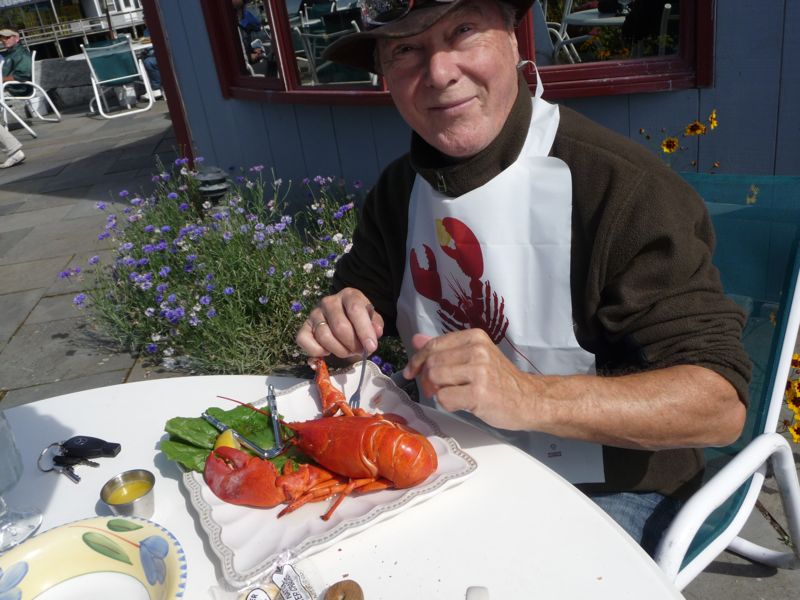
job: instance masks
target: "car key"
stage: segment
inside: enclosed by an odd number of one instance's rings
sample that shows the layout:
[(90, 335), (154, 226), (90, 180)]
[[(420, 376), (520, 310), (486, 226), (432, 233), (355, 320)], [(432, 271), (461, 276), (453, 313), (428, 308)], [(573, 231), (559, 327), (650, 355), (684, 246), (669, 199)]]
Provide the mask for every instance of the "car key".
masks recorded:
[(86, 436), (75, 436), (60, 444), (60, 449), (64, 456), (79, 457), (85, 459), (91, 459), (101, 457), (114, 457), (121, 451), (121, 444), (106, 441), (98, 438)]
[(94, 467), (99, 467), (99, 463), (79, 456), (65, 455), (55, 455), (52, 459), (53, 465), (64, 467), (71, 467), (73, 468), (80, 465)]
[(54, 470), (65, 475), (72, 481), (77, 484), (81, 481), (81, 477), (75, 473), (72, 466), (63, 466), (53, 463), (53, 470)]

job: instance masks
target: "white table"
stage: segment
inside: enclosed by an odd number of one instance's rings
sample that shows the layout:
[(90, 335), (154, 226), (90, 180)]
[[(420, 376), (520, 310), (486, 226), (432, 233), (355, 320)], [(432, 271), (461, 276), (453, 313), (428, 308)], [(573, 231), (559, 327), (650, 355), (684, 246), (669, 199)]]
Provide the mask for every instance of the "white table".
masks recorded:
[(564, 24), (569, 25), (587, 27), (603, 27), (622, 26), (625, 20), (625, 15), (618, 16), (612, 13), (601, 13), (596, 9), (590, 9), (573, 12), (564, 18)]
[[(493, 599), (532, 598), (650, 599), (681, 598), (650, 558), (607, 516), (576, 489), (521, 451), (445, 414), (429, 411), (431, 417), (477, 461), (478, 469), (462, 483), (297, 563), (298, 569), (313, 574), (328, 586), (347, 575), (361, 584), (368, 599), (428, 598), (461, 599), (468, 586), (487, 586)], [(10, 504), (36, 504), (44, 513), (42, 530), (87, 517), (109, 514), (99, 500), (100, 485), (116, 473), (133, 468), (146, 468), (157, 474), (154, 520), (176, 535), (186, 553), (189, 579), (184, 597), (191, 600), (210, 598), (209, 588), (216, 585), (222, 573), (183, 487), (179, 468), (157, 450), (165, 421), (171, 417), (197, 415), (208, 406), (225, 404), (215, 396), (219, 394), (250, 402), (264, 397), (264, 376), (211, 376), (169, 379), (113, 386), (53, 398), (5, 410), (24, 460), (24, 477), (7, 497)], [(77, 467), (83, 481), (76, 485), (60, 474), (39, 472), (35, 464), (40, 451), (51, 442), (67, 439), (75, 434), (92, 435), (123, 444), (116, 458), (101, 458), (99, 468)], [(298, 380), (275, 377), (272, 383), (282, 390)]]

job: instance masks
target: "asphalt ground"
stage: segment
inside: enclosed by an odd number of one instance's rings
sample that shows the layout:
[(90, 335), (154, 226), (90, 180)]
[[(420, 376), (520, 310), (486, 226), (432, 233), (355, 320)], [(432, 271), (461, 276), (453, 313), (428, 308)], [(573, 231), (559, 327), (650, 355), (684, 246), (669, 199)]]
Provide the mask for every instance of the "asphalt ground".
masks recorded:
[[(0, 367), (0, 409), (91, 388), (181, 374), (155, 366), (108, 343), (91, 328), (85, 315), (73, 305), (73, 297), (90, 283), (82, 277), (59, 278), (61, 272), (74, 267), (85, 268), (89, 257), (111, 253), (111, 243), (96, 239), (105, 224), (105, 214), (95, 208), (97, 201), (121, 205), (120, 190), (147, 191), (159, 164), (169, 164), (179, 156), (165, 101), (159, 101), (147, 112), (109, 120), (89, 115), (83, 110), (68, 111), (60, 123), (30, 122), (39, 137), (34, 140), (24, 129), (11, 129), (22, 143), (27, 159), (20, 165), (0, 171)], [(725, 552), (683, 591), (689, 600), (783, 600), (800, 597), (800, 572), (767, 568)], [(774, 480), (769, 478), (759, 498), (759, 509), (754, 511), (744, 529), (744, 537), (779, 551), (786, 547), (786, 521)], [(592, 543), (588, 536), (574, 543)], [(800, 451), (794, 453), (798, 464)]]

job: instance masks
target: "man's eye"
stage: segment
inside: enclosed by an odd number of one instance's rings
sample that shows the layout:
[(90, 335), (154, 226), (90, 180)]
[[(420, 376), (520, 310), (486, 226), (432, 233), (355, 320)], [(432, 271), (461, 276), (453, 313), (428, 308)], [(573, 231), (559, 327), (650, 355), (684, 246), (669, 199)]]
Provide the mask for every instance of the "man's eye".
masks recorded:
[(393, 48), (392, 55), (397, 57), (409, 54), (414, 50), (414, 47), (410, 45), (400, 45)]

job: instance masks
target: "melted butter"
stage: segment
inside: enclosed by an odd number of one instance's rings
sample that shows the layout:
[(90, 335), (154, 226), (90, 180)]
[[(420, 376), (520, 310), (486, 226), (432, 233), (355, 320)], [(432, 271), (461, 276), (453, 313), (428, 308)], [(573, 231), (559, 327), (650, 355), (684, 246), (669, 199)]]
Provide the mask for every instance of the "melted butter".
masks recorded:
[(117, 488), (110, 493), (107, 501), (112, 504), (121, 504), (133, 501), (149, 492), (152, 486), (148, 481), (142, 480), (133, 480)]

